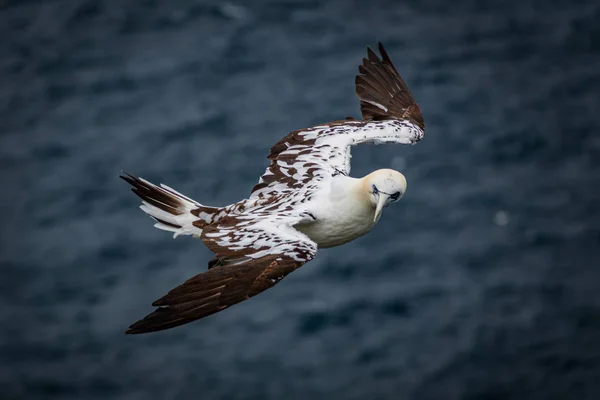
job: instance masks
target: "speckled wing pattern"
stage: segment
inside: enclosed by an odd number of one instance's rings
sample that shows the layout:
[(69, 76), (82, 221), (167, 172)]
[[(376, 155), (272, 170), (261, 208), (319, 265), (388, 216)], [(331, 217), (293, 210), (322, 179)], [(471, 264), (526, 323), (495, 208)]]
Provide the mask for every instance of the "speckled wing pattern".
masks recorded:
[(199, 237), (217, 257), (209, 263), (209, 270), (190, 279), (152, 304), (158, 308), (143, 319), (133, 324), (127, 332), (132, 334), (158, 331), (181, 325), (210, 315), (249, 298), (273, 286), (284, 277), (314, 257), (318, 246), (302, 233), (293, 228), (295, 224), (313, 221), (315, 217), (303, 206), (337, 174), (349, 175), (350, 170), (351, 146), (362, 143), (391, 143), (414, 144), (424, 136), (424, 123), (419, 109), (380, 43), (381, 60), (370, 48), (356, 79), (356, 90), (360, 100), (364, 120), (347, 119), (292, 132), (272, 147), (269, 157), (271, 163), (252, 192), (249, 198), (223, 208), (206, 207), (163, 185), (158, 186), (126, 174), (123, 178), (134, 186), (134, 191), (144, 202), (142, 209), (156, 220), (160, 229)]
[(131, 326), (126, 333), (132, 334), (152, 332), (172, 328), (208, 316), (247, 299), (272, 287), (287, 275), (313, 258), (317, 251), (317, 245), (301, 233), (291, 227), (292, 219), (273, 218), (263, 215), (242, 214), (223, 218), (218, 222), (205, 227), (201, 238), (219, 260), (219, 265), (193, 277), (153, 303), (158, 308), (153, 312)]
[(347, 119), (292, 132), (273, 146), (268, 157), (271, 163), (252, 191), (251, 198), (263, 198), (284, 193), (302, 202), (310, 200), (312, 193), (322, 188), (328, 179), (338, 174), (350, 174), (351, 146), (363, 143), (389, 143), (414, 144), (424, 136), (424, 121), (419, 107), (412, 97), (405, 83), (396, 70), (380, 42), (379, 47), (381, 59), (368, 47), (368, 56), (359, 67), (360, 74), (356, 77), (356, 92), (361, 102), (361, 109), (364, 120)]

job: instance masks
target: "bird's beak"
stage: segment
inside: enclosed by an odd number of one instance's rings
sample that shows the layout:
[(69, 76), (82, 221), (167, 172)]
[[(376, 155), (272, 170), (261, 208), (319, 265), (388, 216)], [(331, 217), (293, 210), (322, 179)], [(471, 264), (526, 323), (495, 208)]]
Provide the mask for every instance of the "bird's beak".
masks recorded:
[(375, 213), (374, 218), (374, 222), (377, 223), (380, 218), (383, 209), (387, 200), (388, 196), (382, 193), (379, 194), (379, 195)]

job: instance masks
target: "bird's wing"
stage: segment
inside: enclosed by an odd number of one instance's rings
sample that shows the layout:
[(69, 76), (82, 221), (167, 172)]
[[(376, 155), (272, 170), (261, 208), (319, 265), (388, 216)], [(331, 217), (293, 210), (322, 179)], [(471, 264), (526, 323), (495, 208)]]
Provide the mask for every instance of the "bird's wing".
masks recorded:
[(248, 215), (227, 216), (215, 224), (205, 227), (202, 234), (202, 240), (217, 257), (219, 265), (193, 277), (153, 303), (158, 308), (143, 319), (130, 326), (126, 333), (134, 334), (158, 331), (182, 325), (215, 313), (235, 304), (243, 301), (273, 286), (284, 277), (310, 260), (316, 255), (317, 245), (306, 236), (293, 228), (291, 224), (302, 221), (298, 217), (275, 216), (268, 217), (264, 215), (255, 216)]
[(282, 193), (305, 196), (314, 189), (318, 189), (324, 180), (339, 173), (347, 175), (350, 171), (351, 146), (363, 143), (390, 143), (413, 144), (419, 141), (424, 135), (424, 121), (419, 107), (412, 97), (407, 87), (390, 60), (383, 46), (379, 44), (381, 59), (369, 48), (367, 57), (359, 68), (360, 73), (356, 78), (356, 91), (361, 103), (361, 109), (364, 120), (347, 119), (292, 132), (273, 146), (268, 158), (272, 161), (253, 190), (251, 197), (267, 197)]
[(355, 79), (356, 93), (360, 100), (361, 111), (364, 120), (374, 120), (399, 119), (408, 121), (423, 131), (425, 130), (424, 118), (418, 105), (413, 98), (406, 84), (394, 66), (382, 44), (379, 42), (379, 50), (381, 54), (381, 60), (371, 48), (367, 49), (368, 57), (363, 59), (363, 64), (359, 66), (359, 74)]

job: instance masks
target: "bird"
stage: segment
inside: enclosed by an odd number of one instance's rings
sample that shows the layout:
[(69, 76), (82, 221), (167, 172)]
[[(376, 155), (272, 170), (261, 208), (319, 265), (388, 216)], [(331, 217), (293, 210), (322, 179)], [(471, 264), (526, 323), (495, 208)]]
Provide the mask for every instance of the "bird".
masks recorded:
[(423, 139), (425, 128), (424, 119), (420, 109), (382, 44), (378, 43), (379, 56), (370, 46), (355, 78), (355, 89), (360, 102), (362, 119), (346, 118), (291, 132), (273, 146), (268, 157), (270, 163), (248, 197), (228, 206), (216, 207), (204, 205), (163, 184), (157, 185), (123, 171), (120, 177), (130, 184), (133, 192), (142, 199), (141, 209), (156, 222), (154, 227), (173, 233), (174, 237), (188, 235), (201, 240), (215, 256), (208, 263), (208, 269), (189, 279), (152, 303), (154, 311), (130, 326), (125, 333), (136, 334), (160, 331), (180, 326), (216, 313), (248, 299), (276, 285), (283, 278), (315, 257), (318, 249), (338, 246), (356, 239), (369, 232), (379, 220), (385, 207), (400, 200), (408, 187), (403, 173), (390, 169), (379, 169), (361, 178), (350, 177), (351, 146), (363, 143), (383, 144), (387, 143), (414, 144)]

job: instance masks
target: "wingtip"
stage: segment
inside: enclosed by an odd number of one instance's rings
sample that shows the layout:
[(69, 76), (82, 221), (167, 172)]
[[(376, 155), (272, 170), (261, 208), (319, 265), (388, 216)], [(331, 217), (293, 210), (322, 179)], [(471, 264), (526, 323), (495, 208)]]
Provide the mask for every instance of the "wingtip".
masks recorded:
[(372, 62), (376, 63), (380, 62), (380, 58), (379, 57), (373, 49), (369, 46), (367, 48), (367, 59), (363, 59), (363, 63), (368, 62)]
[(118, 177), (124, 180), (130, 184), (133, 184), (137, 178), (134, 176), (122, 170), (120, 175)]
[(124, 332), (124, 334), (128, 335), (132, 335), (138, 333), (135, 328), (135, 324), (131, 324)]
[(145, 333), (148, 333), (145, 331), (140, 331), (130, 328), (123, 333), (126, 335), (137, 335)]
[(424, 130), (424, 120), (420, 110), (410, 91), (391, 60), (382, 42), (378, 41), (377, 46), (380, 56), (367, 46), (367, 57), (363, 59), (363, 64), (358, 66), (359, 72), (355, 79), (356, 93), (361, 101), (361, 110), (364, 120), (395, 118), (408, 120)]
[(382, 43), (383, 42), (378, 42), (378, 49), (383, 61), (387, 61), (390, 60), (390, 59)]
[(135, 335), (148, 332), (139, 324), (142, 320), (134, 323), (127, 328), (124, 333), (127, 335)]
[[(377, 44), (377, 49), (382, 56), (385, 53), (387, 53), (383, 44), (381, 41), (378, 41)], [(375, 55), (377, 55), (377, 54), (370, 45), (367, 45), (367, 53), (371, 52)], [(378, 57), (377, 57), (378, 59), (380, 58)]]

